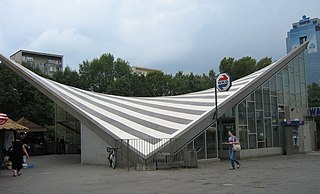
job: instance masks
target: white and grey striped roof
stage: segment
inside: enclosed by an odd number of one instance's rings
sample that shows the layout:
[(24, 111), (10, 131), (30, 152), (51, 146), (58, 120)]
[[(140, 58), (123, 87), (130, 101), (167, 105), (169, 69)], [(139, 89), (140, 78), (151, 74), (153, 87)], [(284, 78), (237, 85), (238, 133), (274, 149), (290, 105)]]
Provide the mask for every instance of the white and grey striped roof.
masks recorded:
[[(159, 97), (123, 97), (92, 92), (83, 90), (69, 86), (41, 77), (17, 63), (0, 55), (0, 59), (9, 67), (70, 113), (82, 122), (87, 125), (100, 135), (107, 134), (115, 139), (139, 139), (150, 146), (130, 145), (134, 149), (144, 156), (148, 156), (164, 144), (168, 139), (180, 137), (184, 137), (189, 141), (197, 134), (214, 122), (212, 116), (215, 106), (214, 97), (214, 89), (177, 96)], [(232, 86), (228, 92), (218, 92), (218, 108), (223, 111), (219, 114), (222, 114), (228, 109), (233, 106), (260, 85), (296, 56), (305, 49), (301, 48), (296, 50), (274, 63), (260, 70), (233, 82)], [(186, 136), (184, 136), (189, 130), (194, 130)], [(152, 139), (157, 141), (149, 141)]]

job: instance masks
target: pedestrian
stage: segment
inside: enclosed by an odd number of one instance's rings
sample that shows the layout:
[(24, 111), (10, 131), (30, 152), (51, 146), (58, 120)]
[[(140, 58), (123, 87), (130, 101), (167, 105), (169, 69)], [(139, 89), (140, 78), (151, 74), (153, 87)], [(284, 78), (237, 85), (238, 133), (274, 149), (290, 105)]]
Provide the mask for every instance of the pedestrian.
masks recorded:
[(21, 172), (23, 165), (23, 157), (25, 154), (28, 159), (29, 155), (26, 149), (25, 144), (21, 141), (21, 137), (20, 134), (18, 134), (16, 135), (16, 139), (12, 144), (12, 160), (11, 158), (12, 163), (13, 177), (19, 176), (23, 173)]
[(60, 147), (59, 156), (61, 153), (65, 154), (65, 142), (64, 137), (63, 135), (60, 139), (59, 146)]
[(228, 142), (226, 142), (224, 143), (229, 145), (229, 153), (231, 165), (230, 170), (234, 170), (235, 168), (235, 162), (237, 165), (236, 167), (239, 168), (241, 164), (236, 159), (236, 152), (233, 148), (233, 144), (240, 144), (240, 143), (237, 138), (237, 137), (233, 135), (233, 131), (231, 130), (228, 131), (229, 139), (228, 137)]

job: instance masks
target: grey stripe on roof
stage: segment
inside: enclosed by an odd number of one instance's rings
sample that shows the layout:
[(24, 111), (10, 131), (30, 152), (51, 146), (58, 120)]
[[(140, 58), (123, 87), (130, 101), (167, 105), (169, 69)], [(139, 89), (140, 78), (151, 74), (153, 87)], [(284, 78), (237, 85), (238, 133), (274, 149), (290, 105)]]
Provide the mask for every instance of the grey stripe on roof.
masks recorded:
[[(116, 96), (112, 96), (112, 98), (118, 99), (120, 100), (124, 100), (124, 99), (129, 102), (145, 106), (147, 106), (164, 110), (172, 111), (176, 112), (189, 114), (196, 115), (202, 115), (202, 114), (207, 111), (196, 110), (181, 108), (172, 107), (168, 106), (152, 104), (144, 101), (140, 101), (134, 100), (127, 98), (120, 97)], [(101, 95), (105, 95), (109, 97), (109, 95), (103, 94)], [(97, 94), (99, 94), (98, 92)]]
[[(176, 99), (181, 99), (179, 98), (184, 99), (182, 98), (187, 99), (196, 99), (194, 100), (199, 99), (213, 99), (214, 102), (214, 92), (210, 92), (210, 93), (207, 94), (209, 95), (201, 96), (197, 96), (193, 95), (187, 96), (173, 96), (175, 100)], [(230, 92), (236, 91), (241, 87), (233, 87), (233, 86), (227, 91)], [(223, 92), (219, 92), (218, 94), (218, 98), (220, 96), (230, 96), (228, 95), (224, 95)]]
[[(71, 101), (78, 107), (90, 114), (112, 125), (122, 130), (127, 133), (137, 137), (137, 138), (144, 139), (152, 139), (157, 138), (145, 133), (138, 131), (118, 121), (108, 117), (98, 112), (91, 109), (85, 105), (77, 101), (73, 100), (73, 98), (56, 89), (57, 88), (50, 88), (53, 90), (57, 93), (58, 93), (62, 96), (63, 96), (70, 101)], [(159, 139), (158, 142), (160, 141)]]
[(179, 98), (184, 99), (196, 99), (194, 100), (199, 99), (214, 99), (214, 96), (212, 92), (211, 95), (201, 96), (184, 96), (174, 97), (171, 99), (181, 99)]
[[(104, 98), (100, 96), (100, 97), (93, 94), (91, 94), (88, 92), (85, 94), (95, 98), (105, 102), (113, 104), (126, 109), (137, 112), (138, 113), (153, 117), (173, 122), (180, 124), (187, 124), (191, 122), (192, 122), (192, 120), (181, 118), (176, 117), (171, 115), (167, 115), (159, 113), (152, 112), (145, 109), (138, 108), (115, 101)], [(76, 90), (83, 92), (83, 91), (77, 88), (73, 88)]]
[(143, 98), (144, 100), (153, 101), (164, 102), (178, 104), (188, 105), (201, 106), (213, 106), (214, 104), (214, 102), (199, 102), (183, 101), (179, 101), (167, 99), (153, 99)]
[(70, 88), (64, 88), (68, 90), (68, 92), (77, 97), (81, 99), (98, 107), (100, 107), (109, 112), (116, 115), (131, 121), (137, 123), (141, 125), (158, 131), (164, 133), (168, 134), (172, 134), (178, 130), (171, 128), (150, 122), (151, 121), (143, 120), (142, 118), (138, 118), (117, 110), (108, 106), (98, 103), (84, 96), (82, 96), (73, 91), (69, 89)]

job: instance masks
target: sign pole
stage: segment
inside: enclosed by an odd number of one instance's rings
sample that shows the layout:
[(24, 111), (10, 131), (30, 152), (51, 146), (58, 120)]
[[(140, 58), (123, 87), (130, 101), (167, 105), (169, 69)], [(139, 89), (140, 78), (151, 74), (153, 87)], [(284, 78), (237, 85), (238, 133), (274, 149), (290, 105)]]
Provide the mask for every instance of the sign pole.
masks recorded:
[(217, 124), (218, 120), (218, 109), (217, 105), (218, 107), (217, 100), (217, 80), (215, 77), (215, 114), (216, 124), (218, 127), (218, 122)]
[(215, 134), (216, 146), (216, 150), (217, 156), (216, 156), (218, 159), (219, 155), (219, 150), (218, 141), (219, 143), (218, 138), (218, 131), (219, 133), (218, 126), (218, 114), (217, 110), (218, 112), (217, 104), (218, 106), (217, 101), (217, 84), (218, 86), (217, 81), (217, 76), (214, 77), (215, 83), (215, 88), (214, 86), (215, 90), (215, 115), (214, 117), (216, 118), (214, 118), (216, 121), (215, 120), (216, 124), (215, 128), (216, 132)]
[[(217, 120), (216, 121), (216, 134), (217, 146), (218, 144), (218, 117), (219, 119), (218, 112), (217, 91), (219, 88), (219, 92), (224, 92), (229, 90), (232, 84), (231, 77), (226, 73), (221, 73), (215, 77), (215, 114), (213, 119)], [(219, 147), (218, 145), (216, 149), (217, 151), (217, 158), (219, 153), (218, 148)]]

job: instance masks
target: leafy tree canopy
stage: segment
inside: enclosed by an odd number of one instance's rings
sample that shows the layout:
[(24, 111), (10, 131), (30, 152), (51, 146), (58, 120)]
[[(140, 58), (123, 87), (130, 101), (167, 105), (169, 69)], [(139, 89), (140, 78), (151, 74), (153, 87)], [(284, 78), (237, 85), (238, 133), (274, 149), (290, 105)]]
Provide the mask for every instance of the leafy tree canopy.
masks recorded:
[(317, 83), (313, 83), (310, 85), (308, 85), (308, 101), (309, 107), (320, 107), (320, 87)]
[(238, 60), (234, 60), (236, 59), (230, 57), (228, 58), (223, 58), (220, 63), (219, 67), (219, 71), (222, 73), (227, 73), (231, 76), (233, 80), (236, 80), (240, 78), (250, 74), (272, 63), (272, 58), (268, 57), (266, 57), (257, 62), (256, 59), (255, 59), (251, 57), (247, 56)]

